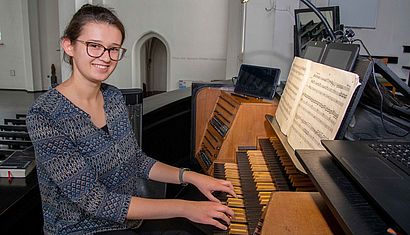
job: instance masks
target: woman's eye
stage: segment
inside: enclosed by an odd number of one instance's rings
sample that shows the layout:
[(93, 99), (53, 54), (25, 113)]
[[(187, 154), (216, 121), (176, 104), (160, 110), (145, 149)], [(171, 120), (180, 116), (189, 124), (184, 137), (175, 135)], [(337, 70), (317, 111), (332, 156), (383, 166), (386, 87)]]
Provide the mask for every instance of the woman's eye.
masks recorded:
[(99, 44), (95, 43), (89, 43), (89, 47), (93, 48), (94, 49), (99, 49), (103, 48), (103, 46)]

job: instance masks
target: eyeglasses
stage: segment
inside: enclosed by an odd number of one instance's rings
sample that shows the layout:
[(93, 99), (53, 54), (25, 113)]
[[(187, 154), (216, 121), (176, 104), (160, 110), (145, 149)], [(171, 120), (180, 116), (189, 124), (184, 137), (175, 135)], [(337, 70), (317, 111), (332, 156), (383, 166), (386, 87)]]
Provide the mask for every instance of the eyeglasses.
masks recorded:
[(78, 40), (78, 39), (74, 41), (82, 42), (85, 46), (86, 44), (86, 49), (87, 53), (90, 57), (97, 58), (101, 57), (105, 52), (106, 51), (108, 51), (109, 56), (111, 60), (116, 61), (118, 61), (122, 59), (126, 51), (126, 49), (125, 48), (117, 47), (106, 48), (106, 47), (100, 44), (95, 42), (86, 41)]

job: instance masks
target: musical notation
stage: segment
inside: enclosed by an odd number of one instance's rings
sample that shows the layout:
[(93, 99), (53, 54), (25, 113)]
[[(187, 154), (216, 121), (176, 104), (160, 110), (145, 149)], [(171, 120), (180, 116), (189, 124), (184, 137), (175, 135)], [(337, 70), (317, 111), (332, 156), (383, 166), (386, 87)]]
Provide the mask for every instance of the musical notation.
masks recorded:
[(301, 112), (299, 113), (303, 113), (304, 117), (308, 116), (312, 118), (316, 118), (317, 122), (321, 125), (319, 125), (320, 128), (324, 128), (330, 132), (332, 131), (335, 124), (336, 124), (336, 120), (338, 116), (330, 116), (325, 113), (320, 109), (313, 106), (304, 99), (301, 100), (301, 107), (300, 105)]
[[(276, 118), (283, 133), (288, 136), (289, 144), (295, 149), (323, 149), (319, 141), (323, 139), (334, 139), (342, 121), (351, 98), (359, 82), (357, 75), (341, 70), (296, 57), (292, 65), (290, 76), (288, 78), (289, 88), (286, 86), (277, 110)], [(301, 77), (301, 71), (306, 73)]]
[(306, 82), (307, 74), (309, 70), (305, 60), (297, 57), (293, 61), (291, 69), (289, 73), (288, 79), (276, 113), (277, 113), (276, 117), (279, 123), (281, 123), (280, 127), (283, 133), (286, 134), (289, 128), (289, 120), (293, 119), (295, 111), (294, 107), (297, 106), (297, 101), (299, 100)]
[[(312, 128), (306, 128), (306, 126), (300, 125), (301, 121), (293, 126), (289, 132), (293, 134), (288, 136), (292, 136), (288, 139), (288, 141), (292, 140), (292, 142), (297, 142), (299, 146), (305, 146), (303, 147), (308, 148), (312, 149), (316, 147), (315, 141), (316, 141), (315, 135), (311, 134), (313, 133), (308, 130), (311, 129), (315, 129), (310, 126)], [(309, 124), (307, 123), (306, 123), (304, 124)]]
[(343, 100), (344, 99), (348, 96), (347, 95), (346, 93), (339, 92), (326, 86), (312, 86), (315, 85), (319, 85), (312, 81), (313, 82), (306, 87), (314, 92), (319, 96), (325, 97), (326, 99), (326, 101), (330, 101), (339, 106), (337, 107), (340, 107), (344, 105)]

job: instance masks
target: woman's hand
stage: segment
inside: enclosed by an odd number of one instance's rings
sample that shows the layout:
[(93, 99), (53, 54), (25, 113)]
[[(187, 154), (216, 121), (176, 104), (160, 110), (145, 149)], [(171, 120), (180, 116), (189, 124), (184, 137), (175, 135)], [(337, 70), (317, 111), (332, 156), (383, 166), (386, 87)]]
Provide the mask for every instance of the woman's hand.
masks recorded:
[(229, 181), (218, 179), (191, 171), (186, 171), (184, 174), (184, 182), (187, 182), (192, 184), (196, 186), (209, 200), (220, 203), (220, 202), (217, 198), (212, 195), (213, 192), (218, 191), (225, 192), (235, 197), (236, 197), (236, 195), (234, 191), (232, 183)]
[(234, 215), (234, 213), (232, 209), (222, 204), (216, 202), (206, 201), (185, 201), (186, 203), (185, 208), (183, 212), (185, 217), (191, 221), (199, 223), (212, 225), (223, 230), (227, 230), (227, 225), (229, 226), (231, 219)]
[(190, 201), (178, 199), (153, 199), (136, 197), (132, 197), (131, 200), (127, 215), (127, 219), (133, 220), (138, 219), (161, 219), (183, 217), (195, 222), (199, 223), (212, 225), (225, 231), (230, 223), (231, 219), (234, 215), (234, 213), (232, 209), (220, 203), (209, 201)]

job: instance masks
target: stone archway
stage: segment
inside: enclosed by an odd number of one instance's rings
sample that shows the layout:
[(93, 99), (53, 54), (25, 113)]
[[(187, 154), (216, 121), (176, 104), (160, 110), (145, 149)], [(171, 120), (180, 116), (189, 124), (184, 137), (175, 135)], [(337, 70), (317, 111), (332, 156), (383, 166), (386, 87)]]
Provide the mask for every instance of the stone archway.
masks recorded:
[(145, 96), (149, 96), (168, 91), (169, 90), (170, 66), (170, 56), (168, 44), (165, 39), (158, 34), (153, 32), (150, 32), (141, 37), (135, 44), (133, 48), (133, 64), (132, 68), (133, 86), (137, 86), (143, 88)]

